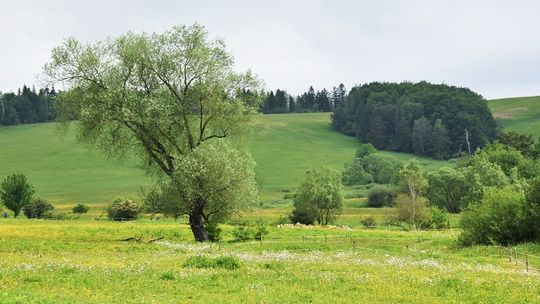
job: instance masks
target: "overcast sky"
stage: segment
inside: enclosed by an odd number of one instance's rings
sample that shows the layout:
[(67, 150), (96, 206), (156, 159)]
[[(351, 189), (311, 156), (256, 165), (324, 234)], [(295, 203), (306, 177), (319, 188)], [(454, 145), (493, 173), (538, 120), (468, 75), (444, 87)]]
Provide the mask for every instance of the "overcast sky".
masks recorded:
[(489, 99), (514, 96), (540, 95), (540, 1), (386, 1), (382, 0), (366, 1), (276, 1), (199, 1), (131, 0), (127, 1), (99, 0), (84, 1), (66, 0), (30, 1), (0, 0), (0, 91), (14, 91), (23, 84), (40, 84), (35, 78), (49, 58), (51, 49), (69, 35), (84, 41), (92, 41), (118, 35), (127, 31), (163, 31), (174, 25), (198, 22), (206, 27), (212, 36), (223, 38), (234, 55), (239, 70), (250, 68), (264, 80), (267, 89), (283, 88), (294, 94), (302, 93), (312, 84), (316, 89), (329, 88), (342, 82), (349, 88), (354, 85), (374, 81), (427, 81), (469, 87)]

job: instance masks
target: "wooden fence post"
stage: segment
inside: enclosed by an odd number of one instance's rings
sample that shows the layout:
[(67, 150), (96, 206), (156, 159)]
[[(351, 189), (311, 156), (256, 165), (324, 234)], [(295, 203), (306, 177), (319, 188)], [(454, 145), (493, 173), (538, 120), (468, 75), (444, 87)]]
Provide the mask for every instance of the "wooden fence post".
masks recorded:
[(526, 270), (528, 273), (529, 269), (529, 264), (528, 255), (529, 254), (525, 253), (525, 262)]
[(356, 252), (356, 240), (353, 240), (352, 242), (353, 252)]
[(513, 261), (512, 260), (512, 253), (511, 246), (508, 247), (509, 262)]

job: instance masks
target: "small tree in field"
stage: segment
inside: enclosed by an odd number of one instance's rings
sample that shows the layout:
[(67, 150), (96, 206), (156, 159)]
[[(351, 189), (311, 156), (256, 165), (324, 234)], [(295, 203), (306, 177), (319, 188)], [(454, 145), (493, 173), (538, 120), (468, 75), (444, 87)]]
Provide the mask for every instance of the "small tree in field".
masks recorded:
[(294, 198), (294, 207), (293, 214), (298, 213), (309, 214), (321, 225), (326, 225), (333, 221), (343, 208), (343, 201), (344, 195), (343, 186), (341, 182), (341, 176), (340, 172), (327, 167), (319, 167), (307, 171), (304, 181), (300, 185)]
[(413, 225), (413, 228), (417, 228), (419, 223), (423, 220), (423, 218), (427, 204), (425, 198), (422, 197), (427, 188), (428, 183), (424, 177), (424, 173), (419, 163), (414, 159), (413, 159), (402, 166), (398, 173), (403, 193), (396, 200), (396, 207), (398, 210), (399, 217), (403, 220)]
[(14, 212), (14, 216), (17, 217), (24, 206), (25, 206), (31, 203), (35, 191), (33, 187), (28, 181), (25, 175), (21, 174), (14, 174), (7, 177), (0, 185), (0, 199), (6, 208)]
[(78, 214), (78, 218), (79, 217), (83, 214), (85, 214), (89, 211), (89, 207), (87, 205), (81, 204), (77, 204), (77, 205), (73, 207), (72, 211), (74, 214)]

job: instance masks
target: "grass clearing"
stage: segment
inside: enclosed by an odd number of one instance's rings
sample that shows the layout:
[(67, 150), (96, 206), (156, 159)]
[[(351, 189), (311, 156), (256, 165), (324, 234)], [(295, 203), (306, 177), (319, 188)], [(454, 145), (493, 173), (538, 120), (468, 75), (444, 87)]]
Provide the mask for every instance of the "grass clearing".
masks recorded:
[[(540, 272), (524, 272), (523, 267), (500, 257), (496, 248), (482, 246), (459, 250), (453, 245), (458, 231), (404, 231), (351, 229), (312, 227), (270, 227), (270, 236), (262, 242), (230, 243), (232, 227), (224, 226), (224, 233), (227, 239), (219, 244), (194, 244), (188, 226), (170, 221), (159, 222), (141, 221), (126, 223), (87, 220), (69, 221), (56, 221), (0, 219), (0, 303), (139, 303), (143, 302), (172, 303), (184, 302), (191, 303), (344, 303), (357, 302), (382, 303), (532, 303), (540, 301)], [(212, 261), (223, 259), (238, 261), (240, 268), (202, 267), (183, 267), (195, 256)], [(123, 242), (118, 240), (132, 236), (142, 236), (143, 242)], [(539, 246), (519, 247), (538, 254), (540, 250)], [(163, 235), (163, 240), (147, 244), (147, 240)]]

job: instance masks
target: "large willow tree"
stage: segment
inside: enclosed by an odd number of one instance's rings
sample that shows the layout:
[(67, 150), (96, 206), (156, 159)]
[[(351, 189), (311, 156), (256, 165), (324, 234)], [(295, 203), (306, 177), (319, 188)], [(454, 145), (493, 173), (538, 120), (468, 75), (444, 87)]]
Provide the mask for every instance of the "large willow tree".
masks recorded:
[(43, 68), (51, 82), (61, 82), (66, 90), (58, 96), (57, 107), (59, 119), (67, 126), (71, 121), (77, 120), (78, 139), (96, 146), (112, 157), (122, 156), (133, 150), (140, 156), (146, 168), (175, 189), (178, 194), (176, 209), (189, 216), (190, 227), (197, 241), (208, 241), (205, 225), (222, 220), (234, 212), (256, 201), (256, 192), (253, 159), (237, 140), (243, 134), (258, 106), (253, 94), (258, 88), (258, 80), (249, 72), (235, 73), (233, 57), (226, 49), (223, 41), (210, 39), (205, 28), (197, 24), (189, 27), (179, 25), (164, 33), (144, 34), (128, 33), (120, 37), (87, 44), (69, 38), (52, 51), (52, 60)]

